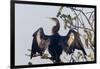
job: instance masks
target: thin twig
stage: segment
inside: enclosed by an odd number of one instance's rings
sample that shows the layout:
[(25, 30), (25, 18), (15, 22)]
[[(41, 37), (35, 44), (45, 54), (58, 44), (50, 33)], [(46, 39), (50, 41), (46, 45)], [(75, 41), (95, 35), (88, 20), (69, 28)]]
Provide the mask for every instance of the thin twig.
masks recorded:
[(84, 15), (88, 22), (91, 27), (92, 30), (94, 30), (88, 18), (82, 10), (76, 9), (71, 7), (71, 9), (78, 11), (79, 11)]

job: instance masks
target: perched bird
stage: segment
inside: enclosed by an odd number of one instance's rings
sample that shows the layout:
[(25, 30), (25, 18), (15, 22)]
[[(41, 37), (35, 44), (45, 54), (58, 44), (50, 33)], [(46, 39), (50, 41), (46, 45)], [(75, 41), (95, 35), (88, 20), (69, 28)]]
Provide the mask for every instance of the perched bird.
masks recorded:
[(72, 29), (71, 28), (66, 36), (63, 36), (59, 35), (58, 30), (59, 32), (60, 26), (60, 24), (58, 19), (54, 17), (50, 17), (52, 18), (48, 18), (52, 20), (56, 23), (56, 25), (52, 27), (51, 32), (52, 30), (52, 35), (45, 35), (43, 29), (44, 28), (39, 28), (33, 35), (33, 39), (31, 53), (31, 58), (30, 56), (31, 60), (34, 54), (35, 55), (37, 51), (41, 56), (42, 56), (45, 50), (48, 48), (48, 52), (49, 52), (51, 56), (50, 59), (51, 60), (55, 63), (61, 63), (61, 61), (60, 57), (62, 53), (63, 49), (67, 54), (71, 54), (74, 53), (75, 49), (81, 50), (85, 56), (86, 55), (87, 55), (84, 48), (80, 38), (79, 33)]

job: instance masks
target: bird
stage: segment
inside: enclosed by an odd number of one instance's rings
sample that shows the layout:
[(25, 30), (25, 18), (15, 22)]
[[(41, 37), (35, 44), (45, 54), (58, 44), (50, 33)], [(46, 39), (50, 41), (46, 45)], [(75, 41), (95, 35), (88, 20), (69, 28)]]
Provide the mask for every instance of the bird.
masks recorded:
[(50, 60), (54, 62), (52, 63), (61, 63), (61, 61), (60, 57), (63, 51), (65, 51), (67, 55), (68, 54), (72, 54), (75, 50), (76, 49), (81, 50), (85, 56), (86, 55), (87, 55), (82, 43), (82, 41), (81, 41), (79, 33), (74, 30), (75, 29), (70, 29), (67, 35), (63, 36), (59, 35), (58, 30), (59, 32), (60, 27), (60, 23), (58, 19), (59, 18), (53, 17), (48, 18), (52, 20), (56, 23), (56, 25), (52, 27), (51, 32), (52, 30), (52, 35), (46, 35), (44, 32), (43, 28), (42, 27), (38, 29), (34, 34), (33, 32), (33, 39), (32, 43), (31, 54), (30, 58), (32, 59), (33, 55), (35, 55), (37, 51), (41, 56), (42, 56), (45, 50), (48, 48), (48, 51), (50, 54), (51, 55)]

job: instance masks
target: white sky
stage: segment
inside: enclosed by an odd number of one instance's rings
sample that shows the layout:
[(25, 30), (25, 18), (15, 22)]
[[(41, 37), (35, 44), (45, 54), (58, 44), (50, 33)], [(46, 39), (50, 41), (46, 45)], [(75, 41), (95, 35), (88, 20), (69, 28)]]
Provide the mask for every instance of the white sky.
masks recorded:
[[(43, 27), (45, 34), (50, 35), (51, 35), (51, 29), (55, 24), (54, 22), (47, 18), (50, 17), (55, 17), (60, 7), (61, 6), (50, 6), (34, 5), (20, 4), (16, 4), (15, 7), (15, 65), (27, 65), (27, 64), (29, 57), (26, 57), (25, 55), (27, 52), (28, 54), (27, 49), (30, 49), (32, 44), (32, 35), (39, 27)], [(60, 20), (61, 27), (59, 32), (61, 36), (62, 35), (66, 35), (68, 31), (69, 30), (64, 30), (64, 23)], [(70, 14), (70, 12), (71, 11), (67, 10), (67, 13)]]

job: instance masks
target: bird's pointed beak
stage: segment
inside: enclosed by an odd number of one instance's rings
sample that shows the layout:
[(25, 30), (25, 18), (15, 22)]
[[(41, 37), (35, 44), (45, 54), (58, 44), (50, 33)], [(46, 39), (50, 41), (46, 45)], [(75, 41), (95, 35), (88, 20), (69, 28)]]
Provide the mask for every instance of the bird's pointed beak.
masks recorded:
[(55, 17), (45, 17), (51, 20), (56, 21), (58, 19)]
[(48, 19), (52, 19), (52, 17), (45, 17)]

